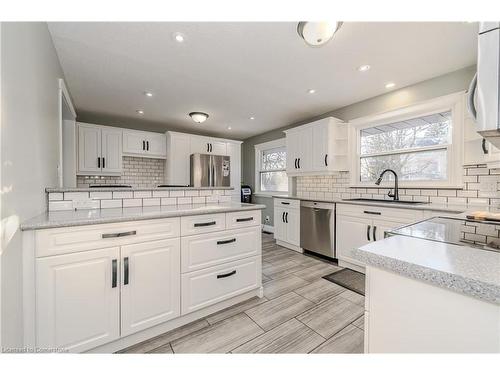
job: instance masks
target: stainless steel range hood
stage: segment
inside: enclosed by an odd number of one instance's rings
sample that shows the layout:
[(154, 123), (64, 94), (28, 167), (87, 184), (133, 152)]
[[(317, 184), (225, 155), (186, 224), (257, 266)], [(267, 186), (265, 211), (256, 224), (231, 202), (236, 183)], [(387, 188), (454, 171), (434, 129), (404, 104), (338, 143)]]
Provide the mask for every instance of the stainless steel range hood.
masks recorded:
[(468, 96), (468, 105), (469, 111), (476, 121), (477, 125), (477, 132), (499, 149), (500, 147), (500, 70), (500, 22), (484, 22), (480, 23), (478, 41), (478, 50), (477, 73), (470, 85)]

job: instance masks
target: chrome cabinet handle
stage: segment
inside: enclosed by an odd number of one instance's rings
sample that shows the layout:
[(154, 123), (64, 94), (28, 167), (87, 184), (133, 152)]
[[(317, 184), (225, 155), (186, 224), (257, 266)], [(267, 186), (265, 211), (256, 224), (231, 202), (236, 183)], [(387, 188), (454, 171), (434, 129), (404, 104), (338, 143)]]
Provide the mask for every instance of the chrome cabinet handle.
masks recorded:
[(482, 140), (481, 148), (482, 146), (483, 154), (488, 154), (488, 150), (486, 146), (486, 140), (484, 137)]
[(138, 233), (134, 230), (133, 231), (114, 233), (108, 233), (102, 234), (102, 237), (103, 239), (108, 238), (112, 238), (123, 237), (128, 236), (135, 235)]
[(250, 217), (246, 218), (238, 218), (237, 217), (236, 222), (241, 222), (252, 221), (253, 219), (253, 217)]
[(367, 240), (370, 241), (371, 241), (370, 237), (370, 233), (371, 225), (367, 225), (367, 233), (366, 231), (367, 236)]
[(124, 259), (124, 285), (128, 285), (129, 283), (129, 259), (130, 258), (126, 257)]
[(471, 82), (468, 90), (467, 101), (467, 107), (468, 111), (473, 119), (477, 121), (477, 110), (474, 103), (474, 99), (477, 86), (477, 73), (476, 73), (473, 78)]
[(236, 238), (234, 238), (227, 240), (223, 240), (217, 241), (217, 245), (229, 244), (230, 243), (236, 242)]
[(112, 262), (112, 288), (116, 288), (117, 286), (117, 259), (113, 259)]
[(194, 227), (202, 227), (216, 225), (216, 221), (210, 221), (212, 222), (198, 223), (194, 223)]
[(236, 274), (236, 270), (234, 270), (230, 272), (225, 274), (221, 274), (217, 275), (217, 279), (224, 278), (231, 276), (235, 274)]
[(377, 226), (374, 226), (373, 229), (373, 240), (376, 241), (377, 241), (376, 236), (376, 234)]

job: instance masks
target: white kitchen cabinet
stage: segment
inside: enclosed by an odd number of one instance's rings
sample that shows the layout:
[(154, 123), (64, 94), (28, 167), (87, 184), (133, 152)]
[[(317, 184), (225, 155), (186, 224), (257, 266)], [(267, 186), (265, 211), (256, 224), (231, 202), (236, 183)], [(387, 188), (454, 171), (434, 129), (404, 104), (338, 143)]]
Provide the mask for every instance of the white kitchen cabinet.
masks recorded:
[(190, 155), (191, 153), (190, 148), (191, 138), (189, 134), (170, 132), (166, 132), (167, 144), (167, 153), (168, 153), (165, 172), (166, 178), (166, 183), (172, 185), (190, 185)]
[(36, 260), (36, 308), (37, 346), (41, 348), (65, 348), (72, 352), (80, 352), (100, 345), (118, 338), (120, 334), (120, 318), (119, 247), (109, 248), (41, 258)]
[(166, 158), (166, 139), (164, 134), (159, 133), (129, 130), (123, 129), (123, 152), (125, 155), (152, 158)]
[(225, 141), (214, 138), (205, 137), (199, 136), (191, 136), (191, 153), (211, 154), (218, 155), (227, 155), (227, 147)]
[(294, 200), (275, 198), (274, 201), (274, 237), (279, 245), (289, 248), (296, 251), (302, 252), (300, 245), (300, 200)]
[(347, 127), (342, 121), (332, 117), (328, 117), (308, 124), (285, 131), (286, 136), (287, 156), (287, 174), (293, 176), (323, 172), (332, 172), (336, 171), (347, 170), (348, 166), (347, 154), (348, 156)]
[(339, 261), (339, 265), (359, 271), (364, 273), (364, 265), (360, 262), (352, 257), (352, 250), (360, 247), (374, 241), (383, 240), (385, 237), (385, 232), (389, 230), (418, 220), (424, 217), (424, 210), (392, 208), (372, 206), (341, 204), (337, 204), (336, 211), (336, 253)]
[(231, 185), (234, 189), (232, 196), (232, 200), (238, 202), (241, 200), (240, 188), (241, 186), (241, 142), (227, 142), (227, 154), (230, 158), (230, 171), (231, 175), (230, 182)]
[(122, 335), (127, 335), (175, 318), (180, 315), (180, 240), (177, 238), (122, 246), (121, 251), (122, 266), (121, 277), (121, 329)]
[(122, 169), (122, 131), (121, 129), (90, 124), (78, 123), (78, 174), (83, 175), (87, 174), (106, 175), (116, 175), (121, 173)]

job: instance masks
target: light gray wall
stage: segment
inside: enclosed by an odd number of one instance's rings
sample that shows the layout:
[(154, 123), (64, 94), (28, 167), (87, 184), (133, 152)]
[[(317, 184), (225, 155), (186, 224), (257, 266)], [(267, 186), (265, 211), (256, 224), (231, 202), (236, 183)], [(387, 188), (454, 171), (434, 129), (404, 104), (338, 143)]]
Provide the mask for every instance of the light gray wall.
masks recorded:
[(47, 27), (46, 23), (1, 23), (1, 179), (2, 183), (1, 208), (2, 227), (6, 232), (2, 240), (2, 343), (3, 347), (19, 347), (22, 343), (22, 302), (21, 237), (18, 227), (19, 223), (44, 211), (46, 204), (44, 191), (45, 187), (57, 185), (58, 143), (58, 79), (64, 76)]
[[(242, 175), (243, 183), (254, 187), (255, 159), (254, 145), (284, 137), (283, 130), (291, 128), (326, 117), (331, 116), (339, 118), (346, 121), (372, 114), (381, 113), (405, 106), (437, 97), (467, 89), (470, 82), (475, 72), (475, 66), (471, 66), (406, 87), (341, 108), (333, 110), (298, 123), (290, 124), (281, 128), (259, 135), (246, 139), (242, 145)], [(269, 215), (271, 219), (270, 225), (273, 225), (273, 203), (271, 198), (265, 197), (255, 197), (255, 201), (266, 205), (268, 207), (263, 212), (263, 222), (266, 215)]]

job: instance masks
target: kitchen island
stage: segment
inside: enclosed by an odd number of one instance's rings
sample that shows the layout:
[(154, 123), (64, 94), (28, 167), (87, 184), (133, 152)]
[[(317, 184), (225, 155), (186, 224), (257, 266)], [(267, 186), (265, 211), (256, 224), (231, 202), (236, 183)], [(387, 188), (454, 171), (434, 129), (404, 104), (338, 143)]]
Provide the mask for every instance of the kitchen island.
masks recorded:
[(186, 324), (255, 296), (262, 296), (261, 265), (261, 210), (266, 206), (227, 202), (183, 205), (56, 211), (47, 212), (23, 223), (23, 275), (24, 347), (34, 351), (49, 349), (66, 352), (114, 352)]
[(365, 333), (365, 353), (371, 353), (454, 353), (463, 353), (500, 352), (500, 253), (471, 247), (402, 236), (395, 236), (380, 241), (371, 243), (353, 251), (352, 255), (366, 266)]

